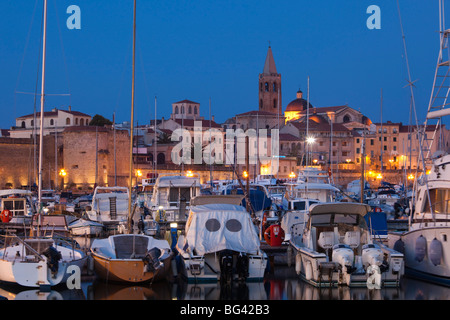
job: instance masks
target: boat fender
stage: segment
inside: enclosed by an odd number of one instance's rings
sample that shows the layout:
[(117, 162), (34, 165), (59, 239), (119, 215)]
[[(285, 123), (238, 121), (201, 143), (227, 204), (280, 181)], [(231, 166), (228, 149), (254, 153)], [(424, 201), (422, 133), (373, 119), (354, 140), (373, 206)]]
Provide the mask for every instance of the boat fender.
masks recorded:
[(62, 255), (61, 254), (55, 247), (51, 246), (50, 245), (42, 254), (48, 258), (47, 264), (52, 273), (55, 274), (58, 272), (59, 263), (58, 262), (62, 259)]
[(419, 262), (423, 261), (424, 257), (425, 258), (427, 246), (427, 242), (425, 237), (422, 236), (424, 235), (420, 235), (416, 240), (415, 247), (415, 260)]
[(430, 260), (433, 264), (435, 266), (439, 265), (441, 262), (443, 251), (442, 243), (436, 238), (434, 238), (430, 244), (429, 251), (429, 256)]
[(313, 274), (312, 265), (310, 261), (309, 260), (306, 264), (305, 269), (305, 279), (307, 280), (311, 280), (313, 276)]
[(163, 267), (163, 263), (160, 260), (161, 252), (159, 248), (154, 247), (148, 251), (146, 255), (143, 259), (144, 265), (144, 272), (149, 272), (156, 271)]
[(1, 221), (4, 223), (8, 223), (12, 219), (12, 215), (10, 210), (6, 209), (4, 209), (1, 213)]
[(295, 266), (295, 270), (298, 276), (300, 274), (301, 270), (302, 261), (300, 253), (297, 253), (296, 258)]
[(398, 252), (404, 254), (405, 252), (405, 243), (400, 239), (398, 240), (394, 243), (393, 249)]

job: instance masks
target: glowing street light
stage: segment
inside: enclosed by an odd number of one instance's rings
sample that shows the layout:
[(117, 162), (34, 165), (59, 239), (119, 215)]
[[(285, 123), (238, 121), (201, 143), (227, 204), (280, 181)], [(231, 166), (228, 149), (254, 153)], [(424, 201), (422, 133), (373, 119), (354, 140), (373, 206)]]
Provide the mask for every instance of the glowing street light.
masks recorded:
[(67, 175), (67, 171), (66, 173), (65, 169), (61, 169), (59, 172), (59, 175), (63, 177), (65, 177)]
[(315, 138), (311, 136), (310, 136), (306, 138), (306, 142), (310, 145), (314, 143), (315, 142)]
[(188, 170), (190, 171), (187, 171), (186, 176), (188, 177), (192, 177), (195, 175), (191, 172), (193, 171)]
[(248, 177), (248, 172), (246, 171), (243, 172), (243, 177), (246, 178)]

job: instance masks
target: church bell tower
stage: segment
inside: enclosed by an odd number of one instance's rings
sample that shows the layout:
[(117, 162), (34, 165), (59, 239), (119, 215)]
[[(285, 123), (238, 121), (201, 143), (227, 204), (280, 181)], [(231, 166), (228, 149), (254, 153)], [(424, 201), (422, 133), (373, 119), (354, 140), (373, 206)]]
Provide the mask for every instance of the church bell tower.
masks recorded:
[(271, 47), (269, 46), (263, 71), (259, 76), (259, 111), (263, 111), (270, 112), (276, 114), (282, 115), (281, 92), (281, 74), (278, 74), (276, 68)]

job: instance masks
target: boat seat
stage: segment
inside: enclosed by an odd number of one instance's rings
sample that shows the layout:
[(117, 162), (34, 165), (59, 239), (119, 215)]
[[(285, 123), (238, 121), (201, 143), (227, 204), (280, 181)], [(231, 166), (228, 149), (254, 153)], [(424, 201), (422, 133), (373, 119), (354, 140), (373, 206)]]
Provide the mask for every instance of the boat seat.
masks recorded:
[(326, 250), (330, 249), (337, 243), (335, 233), (331, 231), (326, 231), (328, 232), (322, 232), (319, 234), (318, 245), (322, 248)]
[(347, 231), (345, 234), (344, 239), (344, 243), (352, 248), (357, 248), (360, 244), (360, 232), (358, 231)]

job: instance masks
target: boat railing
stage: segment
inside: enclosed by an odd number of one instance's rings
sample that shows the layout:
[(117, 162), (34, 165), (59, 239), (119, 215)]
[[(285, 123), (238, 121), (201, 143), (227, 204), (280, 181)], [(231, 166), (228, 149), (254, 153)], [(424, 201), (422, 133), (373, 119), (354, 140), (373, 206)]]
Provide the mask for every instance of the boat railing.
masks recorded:
[[(29, 251), (26, 253), (30, 253), (34, 256), (40, 261), (45, 261), (45, 258), (37, 251), (30, 245), (27, 243), (22, 239), (16, 235), (14, 234), (8, 234), (6, 235), (2, 235), (0, 236), (4, 238), (4, 251), (3, 256), (5, 259), (6, 251), (6, 250), (8, 246), (12, 241), (16, 240), (22, 244), (23, 246), (23, 250), (26, 248)], [(24, 260), (27, 254), (26, 255), (23, 251), (22, 254), (22, 260)]]

